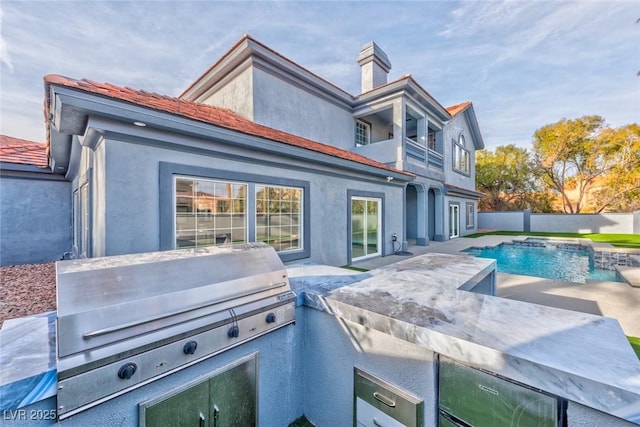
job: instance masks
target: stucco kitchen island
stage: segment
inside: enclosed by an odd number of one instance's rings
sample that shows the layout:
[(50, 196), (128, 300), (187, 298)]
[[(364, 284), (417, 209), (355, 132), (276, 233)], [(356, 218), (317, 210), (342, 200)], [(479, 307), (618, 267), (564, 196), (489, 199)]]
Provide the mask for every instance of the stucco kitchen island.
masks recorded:
[[(138, 405), (249, 355), (256, 354), (259, 360), (258, 421), (261, 426), (283, 426), (303, 414), (317, 426), (353, 426), (356, 401), (354, 394), (355, 368), (364, 371), (398, 388), (422, 403), (420, 416), (424, 426), (438, 425), (438, 385), (439, 363), (444, 358), (483, 370), (558, 398), (560, 415), (566, 418), (568, 426), (629, 426), (640, 423), (640, 365), (616, 320), (493, 297), (495, 261), (465, 256), (430, 253), (364, 273), (329, 266), (309, 264), (290, 265), (287, 269), (292, 288), (297, 294), (296, 324), (227, 351), (167, 377), (158, 380), (61, 421), (60, 425), (139, 425)], [(7, 419), (18, 412), (5, 411), (5, 424), (10, 425), (51, 425), (56, 421)], [(55, 396), (23, 407), (27, 410), (55, 410)], [(4, 397), (11, 385), (2, 384)], [(18, 355), (11, 360), (19, 364)]]

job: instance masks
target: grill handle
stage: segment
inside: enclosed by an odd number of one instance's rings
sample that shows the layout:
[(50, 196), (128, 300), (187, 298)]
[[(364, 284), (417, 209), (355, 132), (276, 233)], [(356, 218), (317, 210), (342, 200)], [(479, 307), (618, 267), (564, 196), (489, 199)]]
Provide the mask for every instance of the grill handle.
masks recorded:
[(242, 293), (208, 302), (203, 304), (172, 312), (159, 316), (130, 322), (89, 332), (83, 334), (83, 339), (90, 339), (127, 329), (145, 324), (154, 322), (199, 309), (244, 297), (263, 292), (267, 290), (276, 289), (287, 285), (286, 282), (281, 282), (269, 286)]

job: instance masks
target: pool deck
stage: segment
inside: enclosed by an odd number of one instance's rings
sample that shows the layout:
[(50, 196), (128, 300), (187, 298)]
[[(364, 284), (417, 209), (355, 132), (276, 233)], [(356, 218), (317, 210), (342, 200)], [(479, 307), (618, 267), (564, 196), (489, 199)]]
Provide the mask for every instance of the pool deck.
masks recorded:
[[(618, 269), (633, 286), (621, 283), (602, 281), (590, 281), (585, 284), (577, 284), (570, 282), (504, 273), (497, 273), (497, 295), (505, 298), (614, 318), (618, 321), (626, 335), (640, 337), (640, 287), (637, 287), (640, 280), (640, 267), (628, 267)], [(480, 247), (497, 245), (501, 243), (525, 239), (529, 236), (506, 236), (488, 235), (477, 238), (459, 238), (444, 242), (430, 242), (429, 246), (410, 246), (408, 250), (415, 256), (430, 252), (456, 254), (472, 246)], [(407, 259), (408, 256), (391, 255), (383, 257), (355, 262), (352, 266), (369, 269), (374, 269)], [(593, 243), (593, 248), (613, 248), (609, 244)]]

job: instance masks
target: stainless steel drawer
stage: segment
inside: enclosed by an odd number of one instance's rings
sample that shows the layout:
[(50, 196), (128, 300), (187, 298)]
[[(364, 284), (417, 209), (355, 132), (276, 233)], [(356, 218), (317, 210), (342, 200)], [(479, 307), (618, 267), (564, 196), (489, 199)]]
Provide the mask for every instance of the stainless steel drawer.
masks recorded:
[(424, 404), (421, 399), (395, 386), (360, 369), (355, 367), (354, 380), (354, 426), (394, 427), (423, 427)]

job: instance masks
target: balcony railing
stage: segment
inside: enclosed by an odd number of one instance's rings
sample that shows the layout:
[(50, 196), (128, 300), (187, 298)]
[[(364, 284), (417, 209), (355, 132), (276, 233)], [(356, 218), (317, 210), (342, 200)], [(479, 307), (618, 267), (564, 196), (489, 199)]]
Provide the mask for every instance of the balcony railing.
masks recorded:
[(443, 155), (433, 150), (429, 149), (428, 152), (428, 164), (439, 168), (442, 169), (444, 165), (444, 162)]
[(427, 161), (426, 154), (426, 148), (414, 141), (408, 138), (405, 138), (405, 148), (407, 156), (420, 161), (425, 162)]

